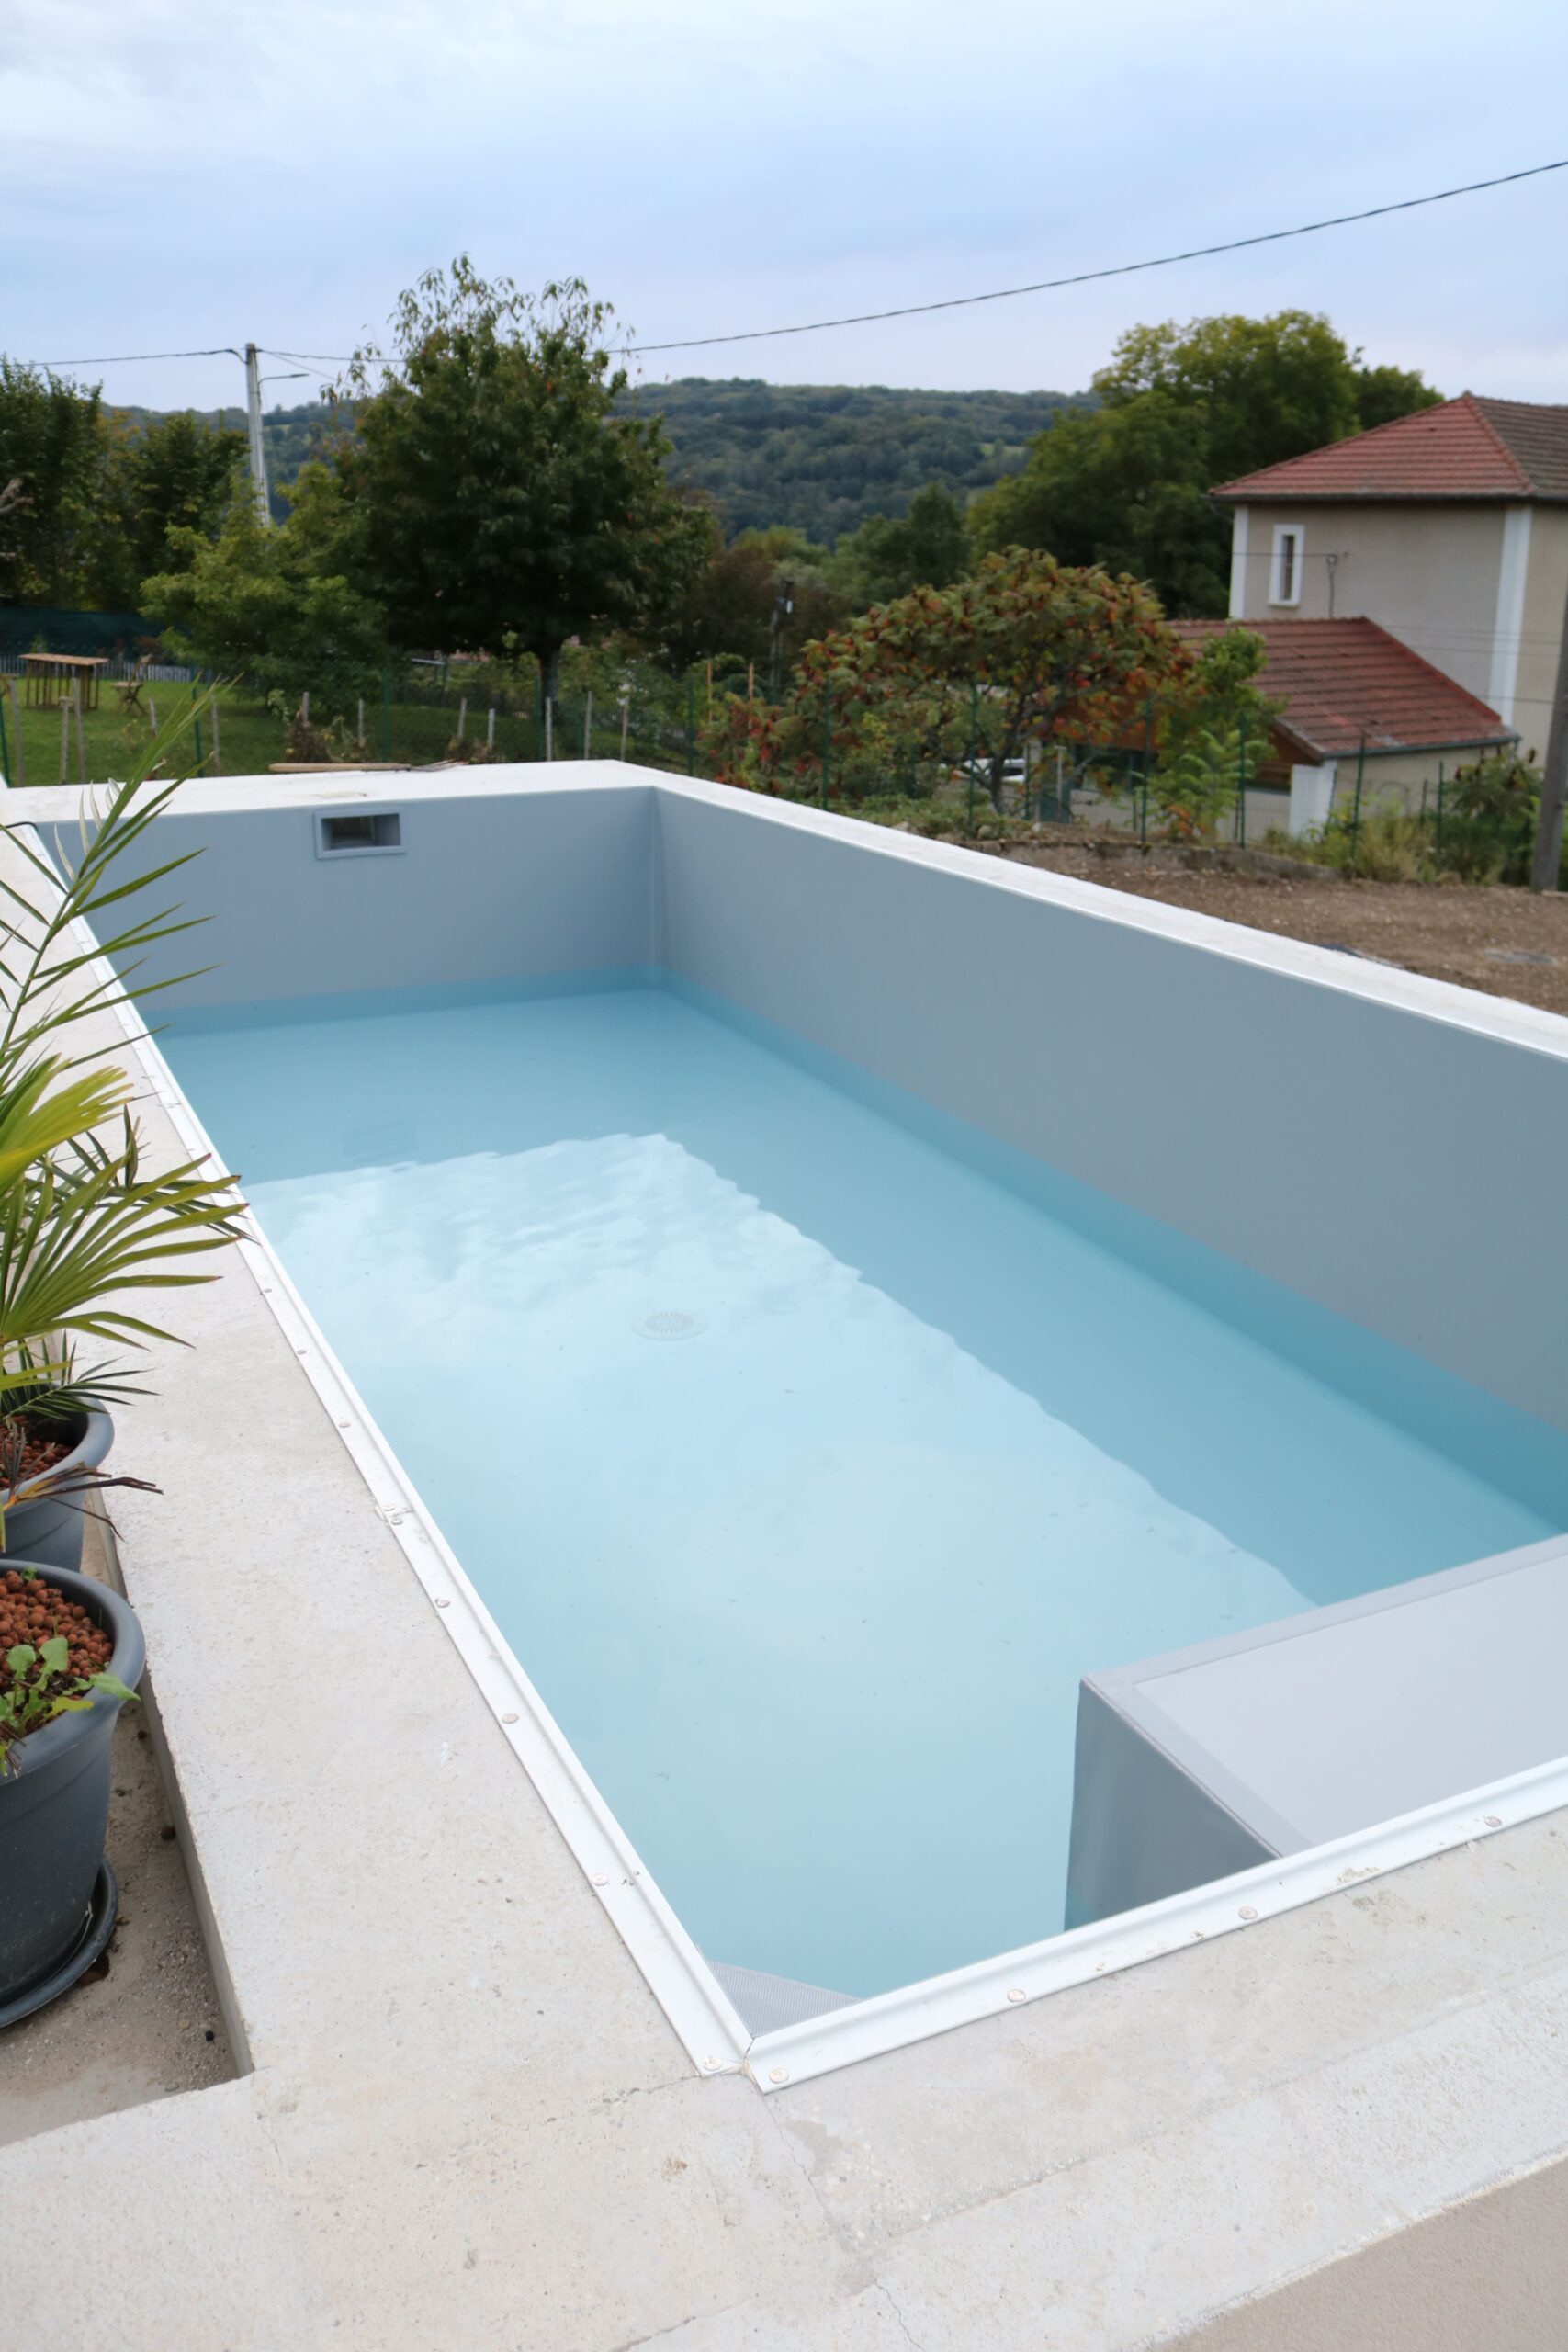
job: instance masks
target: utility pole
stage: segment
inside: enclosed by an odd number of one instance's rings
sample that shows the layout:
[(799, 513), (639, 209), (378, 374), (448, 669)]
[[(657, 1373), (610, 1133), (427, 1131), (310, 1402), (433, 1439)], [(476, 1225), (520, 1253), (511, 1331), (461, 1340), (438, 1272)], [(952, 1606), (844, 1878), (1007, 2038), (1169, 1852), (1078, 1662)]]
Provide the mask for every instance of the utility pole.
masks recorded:
[(1558, 889), (1566, 800), (1568, 797), (1568, 606), (1565, 603), (1562, 634), (1551, 712), (1530, 881), (1532, 890), (1553, 893)]
[(258, 520), (264, 528), (270, 524), (270, 515), (262, 423), (258, 351), (254, 343), (247, 343), (244, 351), (249, 467)]
[(786, 620), (793, 611), (793, 579), (786, 576), (779, 579), (770, 625), (769, 675), (769, 698), (775, 706), (780, 699), (782, 667), (783, 638)]

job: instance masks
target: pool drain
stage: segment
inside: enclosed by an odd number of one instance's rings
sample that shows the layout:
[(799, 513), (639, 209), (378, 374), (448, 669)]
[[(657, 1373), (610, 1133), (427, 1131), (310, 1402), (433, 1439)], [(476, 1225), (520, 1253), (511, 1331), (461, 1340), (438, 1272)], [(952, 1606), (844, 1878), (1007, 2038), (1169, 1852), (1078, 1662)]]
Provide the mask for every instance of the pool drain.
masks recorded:
[(704, 1326), (701, 1318), (678, 1309), (659, 1310), (637, 1322), (634, 1327), (640, 1335), (649, 1339), (669, 1341), (687, 1339), (699, 1333)]

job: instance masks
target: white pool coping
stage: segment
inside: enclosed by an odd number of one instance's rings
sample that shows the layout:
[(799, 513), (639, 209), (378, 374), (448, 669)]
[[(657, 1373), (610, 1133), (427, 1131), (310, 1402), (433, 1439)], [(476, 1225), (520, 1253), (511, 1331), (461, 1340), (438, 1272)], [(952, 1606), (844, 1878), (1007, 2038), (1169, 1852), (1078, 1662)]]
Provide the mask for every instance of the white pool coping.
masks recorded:
[[(1542, 1868), (1562, 1875), (1553, 1845), (1558, 1830), (1541, 1818), (1568, 1804), (1568, 1773), (1557, 1763), (1464, 1799), (1137, 1913), (1106, 1927), (1083, 1929), (773, 2034), (751, 2040), (623, 1836), (468, 1583), (259, 1232), (252, 1231), (219, 1286), (225, 1316), (242, 1318), (250, 1348), (261, 1340), (256, 1316), (270, 1324), (336, 1429), (310, 1442), (312, 1457), (335, 1447), (358, 1474), (367, 1544), (394, 1544), (432, 1604), (417, 1640), (424, 1650), (433, 1621), (442, 1624), (493, 1725), (506, 1738), (566, 1840), (602, 1914), (618, 1930), (698, 2075), (747, 2075), (750, 2085), (765, 2091), (788, 2139), (813, 2149), (820, 2128), (791, 2105), (816, 2078), (842, 2073), (849, 2110), (861, 2110), (865, 2120), (852, 2131), (849, 2182), (892, 2161), (897, 2168), (921, 2167), (906, 2138), (921, 2111), (977, 2064), (976, 2086), (991, 2077), (992, 2086), (975, 2106), (976, 2089), (964, 2093), (979, 2155), (966, 2188), (956, 2177), (923, 2222), (911, 2217), (897, 2233), (938, 2232), (934, 2213), (990, 2206), (999, 2195), (1009, 2199), (1039, 2171), (1005, 2163), (1006, 2192), (994, 2178), (994, 2158), (983, 2153), (998, 2136), (1006, 2144), (1017, 2131), (990, 2043), (975, 2043), (972, 2060), (964, 2059), (974, 2035), (1056, 2034), (1051, 2018), (1061, 2018), (1070, 2043), (1084, 2049), (1098, 2037), (1090, 2010), (1043, 2001), (1046, 1993), (1103, 2005), (1103, 2028), (1114, 2041), (1124, 2033), (1139, 1984), (1157, 1984), (1156, 2008), (1165, 2009), (1174, 1988), (1159, 1973), (1127, 1974), (1136, 1962), (1156, 1962), (1190, 1973), (1198, 1946), (1219, 1944), (1202, 1965), (1216, 2018), (1258, 1979), (1258, 1970), (1240, 1957), (1245, 1948), (1269, 1954), (1266, 1979), (1283, 1949), (1277, 1940), (1284, 1933), (1303, 1967), (1303, 1995), (1308, 2007), (1323, 1995), (1308, 1957), (1320, 1947), (1323, 1932), (1304, 1907), (1355, 1885), (1365, 1903), (1365, 1883), (1389, 1878), (1394, 1935), (1409, 1935), (1410, 1903), (1397, 1890), (1461, 1863), (1457, 1912), (1449, 1925), (1449, 1903), (1434, 1880), (1427, 1905), (1445, 1916), (1445, 1937), (1462, 1945), (1468, 1933), (1483, 1946), (1497, 1934), (1495, 1920), (1475, 1917), (1469, 1886), (1477, 1872), (1496, 1879), (1483, 1864), (1487, 1849), (1512, 1854), (1518, 1838), (1548, 1839), (1545, 1846), (1517, 1849), (1556, 1937), (1550, 1954), (1493, 1969), (1489, 1998), (1506, 2005), (1528, 1982), (1550, 1980), (1568, 2015), (1568, 1982), (1559, 1983), (1568, 1948), (1568, 1903), (1559, 1882), (1550, 1901)], [(246, 1807), (270, 1799), (255, 1781), (253, 1751), (231, 1755), (221, 1720), (185, 1707), (196, 1686), (172, 1670), (160, 1697), (190, 1817), (193, 1860), (203, 1872), (217, 1938), (233, 1973), (235, 2025), (261, 2080), (289, 2063), (287, 2044), (274, 2047), (254, 2019), (270, 2005), (256, 1993), (267, 1971), (287, 1967), (288, 1956), (247, 1935), (249, 1969), (231, 1951), (235, 1930), (219, 1881), (244, 1876), (244, 1860), (232, 1841), (243, 1836)], [(1092, 912), (1109, 922), (1129, 921), (1202, 941), (1236, 958), (1299, 971), (1328, 986), (1400, 1002), (1437, 1019), (1467, 1023), (1562, 1057), (1568, 1049), (1568, 1022), (1374, 967), (1350, 967), (1325, 951), (1303, 949), (1084, 885), (987, 863), (986, 879), (1034, 895), (1087, 894)], [(1354, 2228), (1332, 2199), (1325, 2201), (1326, 2233), (1246, 2235), (1254, 2268), (1242, 2279), (1228, 2247), (1206, 2275), (1195, 2273), (1169, 2302), (1168, 2317), (1184, 2331), (1201, 2316), (1307, 2272), (1398, 2225), (1391, 2211), (1376, 2229)], [(1548, 2123), (1505, 2082), (1506, 2068), (1496, 2078), (1497, 2097), (1513, 2100), (1513, 2149), (1489, 2098), (1484, 2150), (1439, 2137), (1425, 2188), (1402, 2191), (1401, 2219), (1557, 2159), (1568, 2139), (1568, 2114)], [(880, 2270), (844, 2293), (818, 2276), (805, 2301), (829, 2310), (857, 2309), (853, 2322), (793, 2321), (765, 2340), (783, 2344), (927, 2342), (902, 2321), (901, 2337), (888, 2324), (888, 2308), (907, 2309)], [(219, 1464), (209, 1470), (190, 1448), (200, 1423), (200, 1378), (178, 1383), (181, 1402), (169, 1416), (175, 1453), (188, 1474), (179, 1510), (196, 1510), (205, 1536), (264, 1558), (267, 1532), (241, 1527), (232, 1519)], [(147, 1542), (157, 1540), (158, 1520), (140, 1498), (127, 1498), (123, 1550), (129, 1588), (157, 1626), (163, 1618), (166, 1649), (179, 1650), (182, 1615), (193, 1606), (188, 1574), (152, 1570), (145, 1600), (138, 1570)], [(139, 1051), (152, 1091), (185, 1151), (207, 1148), (201, 1128), (154, 1047)], [(569, 2340), (596, 2346), (664, 2340), (687, 2346), (686, 2319), (659, 2314), (650, 2304), (641, 2316), (659, 2318), (658, 2327), (637, 2335), (580, 2330), (569, 2337), (532, 2333), (525, 2340), (557, 2349)], [(257, 780), (253, 786), (186, 787), (193, 800), (210, 795), (212, 807), (231, 806), (237, 788), (261, 805), (307, 806), (326, 797), (315, 786)], [(1394, 2038), (1437, 2027), (1452, 2007), (1440, 1997), (1432, 2010), (1407, 1967), (1393, 1971), (1393, 2006), (1405, 2014)], [(117, 2118), (113, 2129), (83, 2125), (51, 2139), (76, 2139), (85, 2162), (87, 2134), (106, 2144), (137, 2141), (152, 2126)], [(1062, 2343), (1118, 2345), (1157, 2340), (1102, 2317), (1105, 2333), (1062, 2333)], [(901, 840), (895, 854), (974, 872), (966, 854)], [(692, 2352), (741, 2342), (728, 2320), (711, 2316), (689, 2340)], [(74, 811), (78, 795), (28, 794), (28, 814), (47, 821)], [(376, 1967), (361, 1949), (344, 1944), (342, 1967), (358, 1973), (373, 2004)], [(489, 1805), (507, 1803), (498, 1746), (482, 1768)], [(776, 812), (780, 821), (840, 829), (845, 820), (790, 808)], [(446, 777), (412, 780), (396, 797), (405, 801), (415, 788), (434, 798), (455, 787)], [(767, 2309), (806, 2292), (799, 2276), (787, 2289), (777, 2280), (765, 2289)], [(969, 2317), (953, 2342), (972, 2343), (981, 2303), (960, 2301)], [(409, 2335), (351, 2333), (346, 2340), (368, 2343), (423, 2341)], [(145, 1438), (157, 1415), (139, 1406), (130, 1419), (132, 1431)], [(1462, 1956), (1467, 2007), (1476, 2000), (1474, 1955)], [(721, 788), (680, 784), (660, 776), (659, 788), (712, 796)], [(1337, 1940), (1370, 1915), (1337, 1912)], [(592, 2169), (581, 2179), (580, 2194), (592, 2199), (604, 2184)], [(514, 2338), (491, 2332), (466, 2335), (463, 2344), (512, 2343)], [(303, 1820), (293, 1834), (292, 1851), (310, 1848), (311, 1826)], [(258, 1629), (269, 1610), (276, 1624), (279, 1603), (269, 1597), (256, 1602)], [(165, 2349), (162, 2339), (132, 2330), (121, 2340)], [(1092, 1980), (1124, 1976), (1127, 1996), (1114, 2002), (1112, 1988)], [(206, 2096), (136, 2114), (162, 2119)], [(995, 2334), (998, 2345), (1038, 2341), (1030, 2334)], [(353, 1518), (352, 1498), (344, 1491), (339, 1508), (345, 1529)], [(509, 789), (503, 774), (484, 776), (484, 789)], [(0, 2193), (11, 2194), (17, 2182), (0, 2164)], [(539, 788), (560, 789), (559, 770), (537, 780)], [(1081, 2310), (1086, 2316), (1095, 2305), (1085, 2273)], [(956, 2147), (948, 2160), (962, 2175), (969, 2159)], [(818, 2181), (816, 2194), (832, 2207), (831, 2184)], [(133, 1034), (133, 1016), (121, 1012), (122, 1034)], [(612, 768), (604, 781), (624, 784), (626, 772)], [(1518, 1865), (1504, 1860), (1502, 1885)], [(299, 1871), (305, 1882), (319, 1866), (313, 1860)], [(417, 1816), (421, 1804), (413, 1790), (408, 1810)], [(722, 2306), (725, 2312), (742, 2309), (743, 2298)], [(476, 779), (464, 777), (460, 788), (471, 795)], [(325, 1457), (312, 1476), (329, 1477)], [(1199, 1990), (1187, 1976), (1187, 2001)], [(235, 2086), (235, 2112), (244, 2105)], [(287, 1376), (285, 1364), (267, 1380)]]

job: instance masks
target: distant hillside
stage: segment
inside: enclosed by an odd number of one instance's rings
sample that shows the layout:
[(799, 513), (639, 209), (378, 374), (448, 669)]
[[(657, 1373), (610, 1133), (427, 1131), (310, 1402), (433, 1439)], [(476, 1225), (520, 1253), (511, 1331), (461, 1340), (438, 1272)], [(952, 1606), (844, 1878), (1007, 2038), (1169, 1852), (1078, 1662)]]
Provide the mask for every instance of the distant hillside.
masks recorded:
[[(637, 390), (631, 399), (639, 413), (661, 413), (674, 450), (671, 472), (712, 498), (727, 534), (782, 523), (828, 545), (874, 514), (901, 516), (915, 491), (937, 480), (963, 499), (1021, 466), (1028, 445), (1064, 406), (1083, 405), (1083, 396), (1054, 392), (931, 391), (877, 387), (775, 386), (755, 380), (692, 379)], [(263, 420), (269, 482), (279, 519), (287, 509), (276, 493), (321, 447), (331, 413), (323, 402), (271, 411)], [(221, 411), (221, 422), (243, 427), (243, 412)]]
[(728, 533), (781, 522), (829, 545), (873, 514), (901, 516), (914, 492), (931, 481), (942, 481), (962, 499), (1021, 466), (1028, 445), (1064, 406), (1081, 405), (1082, 396), (1056, 392), (931, 391), (879, 387), (776, 386), (757, 380), (690, 379), (638, 389), (634, 397), (639, 411), (661, 413), (674, 449), (672, 475), (705, 491), (715, 502)]

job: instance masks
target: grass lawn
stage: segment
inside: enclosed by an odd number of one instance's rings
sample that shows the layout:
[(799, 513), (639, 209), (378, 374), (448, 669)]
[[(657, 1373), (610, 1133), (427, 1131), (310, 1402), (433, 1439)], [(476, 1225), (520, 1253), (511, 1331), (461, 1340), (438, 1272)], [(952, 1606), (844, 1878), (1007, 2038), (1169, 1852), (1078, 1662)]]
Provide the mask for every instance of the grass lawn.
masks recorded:
[[(10, 782), (35, 786), (115, 780), (146, 744), (155, 713), (161, 733), (180, 727), (164, 762), (169, 774), (196, 766), (197, 748), (190, 722), (198, 701), (205, 704), (207, 691), (175, 684), (142, 684), (139, 710), (128, 710), (111, 683), (104, 684), (100, 707), (82, 714), (85, 775), (73, 717), (63, 739), (60, 709), (20, 708), (20, 761), (17, 757), (16, 717), (8, 679), (1, 684)], [(210, 712), (201, 711), (199, 754), (202, 773), (234, 775), (263, 774), (286, 757), (284, 723), (250, 688), (230, 686), (218, 689), (217, 759)], [(367, 700), (365, 706), (366, 758), (423, 764), (446, 758), (457, 729), (458, 696), (455, 690), (447, 703)], [(626, 756), (665, 768), (685, 767), (683, 731), (638, 723), (635, 709)], [(497, 711), (495, 753), (503, 760), (528, 761), (544, 755), (533, 718)], [(566, 702), (554, 716), (551, 749), (555, 758), (578, 759), (584, 754), (584, 714), (581, 703)], [(621, 748), (619, 714), (614, 707), (593, 713), (592, 756), (615, 758)], [(487, 711), (473, 701), (467, 716), (466, 741), (476, 746), (486, 739)], [(348, 714), (350, 728), (357, 724), (358, 711)]]

